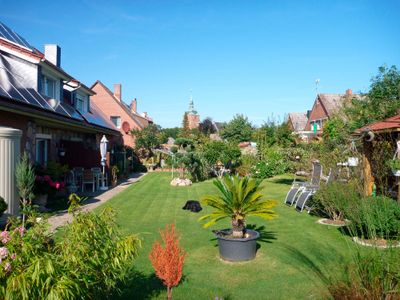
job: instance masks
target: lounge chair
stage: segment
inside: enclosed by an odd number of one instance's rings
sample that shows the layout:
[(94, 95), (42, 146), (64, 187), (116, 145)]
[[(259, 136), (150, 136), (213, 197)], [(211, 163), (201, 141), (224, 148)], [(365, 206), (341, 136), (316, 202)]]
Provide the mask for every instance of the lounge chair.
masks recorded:
[(320, 179), (321, 181), (322, 171), (322, 167), (318, 160), (313, 162), (313, 167), (312, 176), (310, 182), (300, 182), (296, 181), (296, 177), (294, 180), (291, 188), (288, 192), (285, 199), (284, 203), (290, 206), (291, 206), (296, 203), (297, 199), (298, 199), (300, 194), (306, 190), (304, 189), (311, 188), (315, 188), (319, 187)]
[[(307, 206), (308, 202), (316, 192), (318, 189), (318, 187), (309, 185), (311, 186), (309, 186), (304, 188), (303, 189), (300, 193), (296, 202), (296, 204), (295, 209), (300, 212), (304, 209), (306, 209), (309, 214), (312, 209), (312, 207), (308, 205)], [(328, 175), (326, 178), (326, 183), (327, 185), (331, 184), (335, 179), (336, 181), (336, 172), (332, 169), (331, 168)]]

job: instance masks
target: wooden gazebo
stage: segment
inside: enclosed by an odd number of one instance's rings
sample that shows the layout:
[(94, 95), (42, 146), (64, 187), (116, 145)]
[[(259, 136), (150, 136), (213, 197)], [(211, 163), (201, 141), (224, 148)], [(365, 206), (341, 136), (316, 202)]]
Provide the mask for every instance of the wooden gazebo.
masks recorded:
[[(364, 186), (364, 193), (368, 196), (372, 194), (375, 181), (374, 175), (373, 150), (374, 145), (373, 141), (378, 139), (383, 140), (387, 140), (393, 144), (393, 149), (392, 158), (395, 152), (397, 141), (400, 141), (400, 114), (365, 126), (355, 131), (355, 133), (363, 136), (363, 164)], [(400, 203), (400, 183), (397, 195), (398, 200)], [(400, 153), (397, 153), (397, 158), (400, 158)], [(380, 158), (384, 159), (383, 157)]]

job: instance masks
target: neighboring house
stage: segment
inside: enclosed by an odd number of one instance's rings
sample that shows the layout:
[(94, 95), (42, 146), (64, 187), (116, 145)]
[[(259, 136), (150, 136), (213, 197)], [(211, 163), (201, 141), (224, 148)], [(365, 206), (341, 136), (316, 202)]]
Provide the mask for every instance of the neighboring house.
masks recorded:
[[(0, 126), (15, 128), (22, 130), (21, 145), (21, 152), (26, 151), (32, 161), (44, 165), (49, 161), (58, 161), (71, 167), (82, 167), (87, 168), (100, 166), (99, 142), (105, 134), (110, 141), (110, 146), (120, 142), (120, 133), (113, 125), (89, 99), (95, 93), (89, 88), (75, 79), (61, 68), (61, 49), (56, 45), (45, 45), (44, 54), (32, 46), (22, 37), (0, 22)], [(2, 180), (0, 171), (0, 181)]]
[(348, 89), (345, 94), (318, 94), (315, 100), (306, 125), (305, 127), (305, 131), (311, 131), (316, 134), (320, 134), (326, 121), (342, 108), (344, 103), (349, 100), (355, 97), (360, 98), (361, 96), (357, 94), (353, 94), (351, 89)]
[(91, 90), (96, 93), (91, 99), (93, 103), (95, 103), (106, 116), (119, 130), (123, 137), (124, 145), (134, 148), (134, 140), (130, 132), (133, 129), (138, 129), (140, 130), (146, 127), (153, 122), (151, 118), (146, 113), (140, 114), (137, 111), (137, 101), (135, 98), (128, 107), (122, 100), (121, 88), (122, 90), (121, 84), (114, 84), (114, 92), (110, 91), (101, 81), (98, 80), (92, 85)]
[(305, 130), (306, 125), (308, 120), (307, 113), (299, 113), (293, 112), (288, 114), (288, 119), (287, 123), (289, 127), (292, 131), (297, 133)]

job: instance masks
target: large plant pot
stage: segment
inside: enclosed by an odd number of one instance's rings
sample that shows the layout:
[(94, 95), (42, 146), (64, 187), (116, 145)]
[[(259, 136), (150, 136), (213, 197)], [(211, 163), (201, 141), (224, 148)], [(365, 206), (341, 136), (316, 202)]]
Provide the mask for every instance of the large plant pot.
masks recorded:
[(231, 229), (220, 230), (216, 235), (218, 241), (220, 257), (224, 260), (235, 262), (240, 261), (246, 261), (254, 259), (256, 255), (257, 245), (257, 240), (260, 235), (257, 231), (250, 230), (246, 230), (246, 232), (249, 236), (245, 238), (235, 238), (229, 237), (232, 231)]

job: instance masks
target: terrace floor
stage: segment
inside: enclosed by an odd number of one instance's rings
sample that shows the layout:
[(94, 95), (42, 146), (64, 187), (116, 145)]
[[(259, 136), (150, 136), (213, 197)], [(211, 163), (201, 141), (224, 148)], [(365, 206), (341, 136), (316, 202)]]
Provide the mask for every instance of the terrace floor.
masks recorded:
[(279, 200), (276, 209), (279, 217), (271, 222), (256, 218), (249, 218), (247, 223), (261, 231), (263, 237), (260, 241), (256, 259), (250, 262), (236, 263), (227, 263), (219, 259), (217, 244), (210, 230), (229, 228), (229, 221), (223, 222), (210, 229), (204, 229), (197, 219), (206, 212), (206, 207), (198, 214), (181, 209), (188, 199), (198, 199), (204, 194), (216, 192), (216, 188), (212, 185), (212, 181), (197, 183), (190, 187), (170, 187), (171, 174), (167, 173), (150, 173), (95, 210), (99, 211), (106, 206), (113, 206), (118, 213), (117, 220), (123, 231), (127, 233), (139, 233), (143, 241), (143, 247), (136, 261), (136, 274), (121, 297), (123, 299), (166, 299), (165, 288), (155, 276), (148, 256), (154, 241), (159, 238), (159, 230), (165, 228), (165, 224), (175, 223), (181, 237), (181, 245), (187, 253), (184, 269), (184, 276), (180, 285), (173, 289), (173, 299), (214, 299), (218, 297), (226, 299), (316, 299), (329, 298), (325, 279), (330, 276), (337, 277), (351, 257), (353, 243), (334, 227), (316, 224), (317, 218), (304, 213), (299, 213), (283, 204), (284, 197), (291, 184), (290, 177), (279, 177), (263, 181), (267, 198)]

